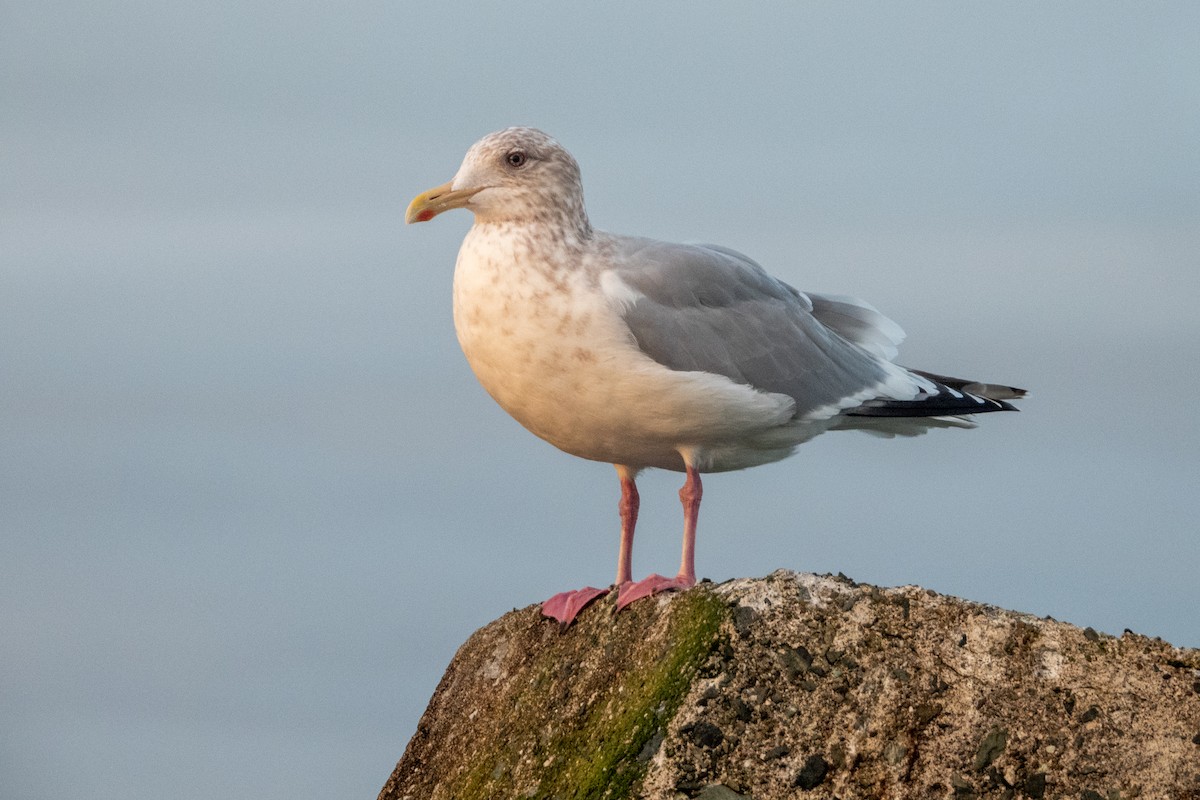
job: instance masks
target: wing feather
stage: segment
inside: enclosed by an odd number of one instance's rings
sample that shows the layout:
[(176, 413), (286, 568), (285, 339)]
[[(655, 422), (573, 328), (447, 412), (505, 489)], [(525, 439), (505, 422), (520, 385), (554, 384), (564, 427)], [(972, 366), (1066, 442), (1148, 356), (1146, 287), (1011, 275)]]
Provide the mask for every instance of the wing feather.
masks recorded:
[[(829, 415), (876, 398), (912, 400), (930, 383), (880, 358), (872, 349), (883, 352), (881, 342), (894, 339), (892, 331), (866, 336), (875, 316), (885, 320), (877, 311), (843, 298), (811, 297), (770, 276), (757, 264), (741, 254), (717, 247), (670, 244), (647, 239), (615, 237), (612, 273), (601, 280), (643, 352), (669, 369), (706, 371), (764, 391), (788, 395), (796, 401), (797, 417)], [(814, 304), (845, 317), (848, 337), (822, 322), (814, 313)], [(855, 343), (854, 338), (880, 345), (872, 348)]]

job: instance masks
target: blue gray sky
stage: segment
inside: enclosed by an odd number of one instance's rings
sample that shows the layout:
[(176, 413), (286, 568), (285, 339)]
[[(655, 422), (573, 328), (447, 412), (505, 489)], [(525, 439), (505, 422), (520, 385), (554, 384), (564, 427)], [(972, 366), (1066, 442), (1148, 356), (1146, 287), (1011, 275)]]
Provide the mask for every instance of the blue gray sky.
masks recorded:
[[(578, 8), (549, 4), (0, 3), (0, 766), (7, 797), (42, 800), (82, 791), (95, 798), (372, 798), (386, 779), (454, 650), (480, 624), (566, 588), (609, 581), (615, 569), (617, 483), (612, 467), (571, 459), (524, 432), (483, 394), (455, 344), (449, 294), (455, 252), (471, 218), (462, 212), (405, 229), (401, 214), (413, 194), (449, 179), (472, 141), (508, 124), (537, 125), (559, 138), (581, 161), (593, 223), (614, 231), (735, 246), (796, 287), (869, 299), (907, 329), (902, 364), (1029, 387), (1023, 413), (988, 417), (979, 428), (887, 442), (848, 432), (820, 437), (787, 462), (707, 480), (697, 570), (716, 581), (788, 568), (936, 590), (1120, 634), (1124, 628), (1200, 647), (1195, 598), (1200, 567), (1196, 342), (1200, 341), (1200, 7), (1193, 3), (803, 4), (629, 3)], [(674, 569), (679, 541), (678, 475), (649, 473), (634, 572)]]

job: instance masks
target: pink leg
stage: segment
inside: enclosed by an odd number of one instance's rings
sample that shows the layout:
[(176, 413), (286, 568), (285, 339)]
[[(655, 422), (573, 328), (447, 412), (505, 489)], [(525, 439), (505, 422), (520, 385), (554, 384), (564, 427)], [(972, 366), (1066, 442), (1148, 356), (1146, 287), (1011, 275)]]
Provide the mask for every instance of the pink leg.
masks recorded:
[[(622, 465), (616, 465), (620, 481), (622, 493), (619, 508), (621, 523), (621, 533), (617, 577), (617, 586), (631, 583), (632, 545), (640, 501), (635, 482), (636, 471)], [(559, 593), (543, 603), (542, 614), (558, 621), (563, 628), (567, 627), (589, 603), (608, 593), (609, 589), (601, 589), (589, 586), (582, 589)]]
[(677, 580), (687, 584), (683, 588), (689, 588), (695, 584), (696, 580), (694, 561), (695, 541), (699, 509), (703, 493), (699, 471), (688, 465), (686, 481), (679, 494), (684, 510), (684, 531), (681, 564)]
[(699, 473), (693, 466), (687, 465), (686, 470), (687, 478), (679, 493), (684, 511), (684, 535), (680, 571), (673, 580), (655, 573), (635, 583), (619, 584), (617, 612), (637, 600), (664, 591), (675, 589), (686, 589), (695, 585), (696, 579), (694, 563), (695, 539), (699, 507), (702, 496), (702, 485)]
[(634, 479), (634, 473), (626, 467), (617, 466), (622, 492), (619, 508), (621, 523), (621, 534), (616, 584), (619, 586), (632, 580), (632, 548), (636, 523), (640, 504), (640, 500)]

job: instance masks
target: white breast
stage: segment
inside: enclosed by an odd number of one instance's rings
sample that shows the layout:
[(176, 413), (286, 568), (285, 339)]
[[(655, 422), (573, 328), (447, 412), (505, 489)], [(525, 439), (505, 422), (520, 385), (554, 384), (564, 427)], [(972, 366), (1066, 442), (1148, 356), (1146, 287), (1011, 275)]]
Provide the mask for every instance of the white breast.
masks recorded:
[(524, 427), (559, 448), (578, 457), (638, 467), (682, 468), (681, 450), (723, 450), (786, 423), (791, 415), (791, 398), (762, 393), (709, 373), (671, 371), (642, 354), (613, 305), (579, 263), (588, 253), (564, 248), (547, 254), (523, 229), (477, 225), (468, 234), (459, 253), (454, 282), (454, 320), (460, 344), (476, 376), (491, 396)]

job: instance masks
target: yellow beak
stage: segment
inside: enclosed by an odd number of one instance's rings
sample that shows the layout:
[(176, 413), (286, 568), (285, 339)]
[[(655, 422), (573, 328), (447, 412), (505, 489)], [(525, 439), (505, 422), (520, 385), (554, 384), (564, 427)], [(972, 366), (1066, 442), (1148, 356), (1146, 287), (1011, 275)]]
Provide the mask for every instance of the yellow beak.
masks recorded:
[(472, 196), (484, 187), (480, 187), (452, 190), (452, 183), (447, 183), (420, 194), (413, 199), (407, 210), (405, 220), (408, 224), (428, 221), (440, 213), (456, 208), (464, 207)]

